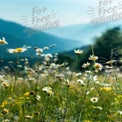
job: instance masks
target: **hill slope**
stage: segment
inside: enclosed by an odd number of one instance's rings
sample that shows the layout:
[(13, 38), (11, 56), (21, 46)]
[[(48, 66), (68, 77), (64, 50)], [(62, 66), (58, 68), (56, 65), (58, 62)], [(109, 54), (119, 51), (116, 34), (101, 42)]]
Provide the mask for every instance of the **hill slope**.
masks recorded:
[[(12, 22), (1, 20), (0, 21), (0, 38), (5, 37), (8, 43), (8, 45), (2, 46), (0, 46), (0, 57), (9, 58), (11, 58), (12, 55), (7, 53), (6, 50), (7, 48), (11, 48), (22, 47), (23, 45), (32, 46), (34, 48), (35, 46), (40, 47), (48, 46), (54, 44), (56, 44), (56, 47), (51, 49), (50, 51), (51, 53), (58, 52), (67, 51), (72, 49), (76, 47), (82, 46), (82, 42), (80, 42), (68, 39), (58, 37), (42, 32), (35, 33), (31, 36), (27, 36), (29, 35), (24, 31), (30, 31), (28, 30), (35, 31), (31, 29)], [(23, 53), (27, 56), (29, 56), (28, 53), (30, 53), (34, 50), (30, 49), (28, 50), (31, 51), (27, 53)]]

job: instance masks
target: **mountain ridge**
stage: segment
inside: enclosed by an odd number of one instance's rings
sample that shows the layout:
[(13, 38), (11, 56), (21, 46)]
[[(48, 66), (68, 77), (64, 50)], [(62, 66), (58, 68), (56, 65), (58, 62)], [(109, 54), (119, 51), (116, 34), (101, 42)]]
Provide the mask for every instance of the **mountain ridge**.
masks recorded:
[[(0, 57), (4, 57), (5, 58), (9, 56), (10, 57), (12, 56), (6, 52), (6, 49), (10, 48), (14, 48), (21, 47), (24, 45), (31, 46), (34, 48), (35, 46), (41, 48), (45, 47), (43, 46), (48, 46), (53, 44), (57, 44), (55, 45), (57, 46), (46, 52), (54, 53), (58, 52), (67, 51), (75, 48), (76, 47), (84, 45), (81, 43), (83, 42), (79, 42), (75, 40), (69, 40), (64, 38), (60, 38), (50, 34), (48, 34), (44, 32), (40, 32), (36, 33), (33, 35), (28, 37), (28, 35), (23, 31), (26, 29), (28, 29), (29, 30), (30, 28), (25, 27), (19, 24), (13, 22), (7, 21), (0, 19), (0, 38), (5, 37), (7, 42), (8, 42), (8, 45), (2, 46), (0, 46)], [(25, 56), (29, 56), (25, 53), (23, 53), (23, 55), (26, 54)]]

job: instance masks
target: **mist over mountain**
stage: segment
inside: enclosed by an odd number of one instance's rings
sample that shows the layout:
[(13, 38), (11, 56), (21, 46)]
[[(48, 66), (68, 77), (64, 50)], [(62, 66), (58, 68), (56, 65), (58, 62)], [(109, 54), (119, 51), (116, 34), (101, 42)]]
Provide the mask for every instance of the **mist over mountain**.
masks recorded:
[(94, 38), (97, 37), (101, 36), (103, 32), (104, 32), (109, 29), (113, 28), (117, 26), (122, 27), (121, 22), (122, 21), (118, 21), (114, 22), (110, 22), (102, 24), (95, 24), (89, 23), (85, 24), (81, 24), (66, 26), (58, 28), (51, 29), (46, 31), (47, 33), (63, 38), (71, 39), (80, 41), (85, 44), (85, 45), (90, 44), (94, 42)]
[(8, 42), (8, 45), (1, 45), (0, 48), (0, 57), (3, 58), (1, 57), (7, 58), (11, 58), (12, 56), (12, 54), (10, 54), (5, 50), (9, 48), (13, 48), (22, 47), (24, 45), (30, 46), (33, 48), (28, 51), (23, 53), (22, 55), (27, 57), (34, 51), (34, 47), (44, 48), (42, 47), (47, 46), (49, 46), (53, 44), (56, 44), (56, 46), (48, 51), (51, 53), (55, 53), (58, 52), (67, 51), (83, 45), (83, 43), (76, 40), (62, 38), (48, 34), (44, 32), (39, 31), (37, 32), (36, 30), (29, 28), (23, 26), (16, 23), (7, 21), (0, 19), (0, 38), (5, 37), (7, 42)]

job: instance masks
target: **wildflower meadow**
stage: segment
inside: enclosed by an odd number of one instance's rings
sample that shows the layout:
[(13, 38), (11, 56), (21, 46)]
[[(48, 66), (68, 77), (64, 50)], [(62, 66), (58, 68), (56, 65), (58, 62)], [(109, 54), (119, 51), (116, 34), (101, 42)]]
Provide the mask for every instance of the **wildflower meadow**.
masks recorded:
[[(73, 68), (77, 65), (79, 58), (83, 56), (84, 50), (78, 49), (74, 50), (75, 57), (75, 61), (72, 67), (72, 71), (70, 68), (68, 62), (60, 63), (62, 64), (57, 63), (58, 59), (58, 53), (52, 54), (46, 53), (46, 50), (51, 50), (51, 48), (55, 48), (55, 44), (42, 48), (38, 47), (31, 47), (31, 45), (20, 47), (6, 49), (9, 55), (16, 55), (16, 62), (9, 60), (8, 65), (1, 69), (0, 74), (0, 122), (121, 122), (122, 120), (122, 74), (120, 70), (121, 66), (119, 67), (115, 65), (116, 60), (112, 60), (108, 61), (104, 65), (98, 62), (99, 55), (95, 55), (94, 49), (95, 48), (91, 46), (92, 53), (89, 57), (87, 62), (82, 65), (83, 71), (76, 72)], [(30, 66), (30, 60), (26, 57), (22, 58), (18, 56), (23, 54), (29, 50), (33, 50), (37, 57), (39, 61)], [(0, 46), (10, 45), (4, 37), (0, 41)]]

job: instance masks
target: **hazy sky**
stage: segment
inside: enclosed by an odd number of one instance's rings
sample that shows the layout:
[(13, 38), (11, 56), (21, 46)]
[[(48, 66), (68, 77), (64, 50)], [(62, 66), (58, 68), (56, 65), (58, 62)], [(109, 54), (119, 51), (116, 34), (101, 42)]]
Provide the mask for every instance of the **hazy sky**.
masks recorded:
[[(85, 23), (89, 22), (91, 18), (88, 13), (89, 7), (93, 8), (97, 8), (101, 0), (0, 0), (0, 16), (3, 20), (4, 19), (17, 22), (25, 25), (29, 25), (29, 22), (32, 22), (32, 15), (37, 17), (35, 18), (41, 18), (41, 20), (43, 16), (51, 15), (53, 19), (51, 20), (59, 20), (61, 26), (66, 25), (78, 24)], [(102, 0), (104, 1), (108, 1), (108, 3), (111, 1), (117, 1), (121, 3), (121, 0)], [(114, 2), (113, 6), (115, 4)], [(106, 5), (102, 6), (105, 7), (105, 6)], [(93, 14), (92, 10), (91, 11)]]

